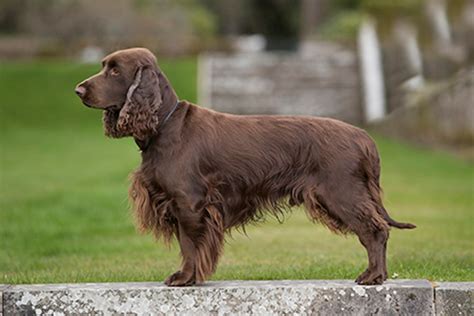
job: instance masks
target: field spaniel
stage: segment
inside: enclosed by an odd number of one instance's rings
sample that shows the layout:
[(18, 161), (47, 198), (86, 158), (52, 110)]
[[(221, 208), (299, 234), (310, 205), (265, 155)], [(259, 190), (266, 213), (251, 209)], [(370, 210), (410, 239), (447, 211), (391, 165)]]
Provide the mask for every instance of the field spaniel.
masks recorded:
[(182, 258), (181, 269), (164, 280), (168, 286), (185, 286), (201, 283), (214, 272), (223, 247), (225, 232), (260, 219), (268, 213), (278, 217), (292, 206), (303, 205), (308, 215), (313, 221), (322, 223), (335, 233), (355, 233), (368, 253), (368, 267), (355, 281), (361, 285), (381, 284), (387, 278), (386, 261), (386, 250), (390, 227), (403, 228), (415, 228), (412, 224), (397, 222), (390, 217), (382, 204), (380, 182), (380, 160), (374, 141), (363, 130), (334, 119), (314, 117), (258, 115), (235, 115), (217, 112), (179, 99), (167, 78), (157, 65), (155, 56), (145, 48), (133, 48), (115, 52), (103, 58), (101, 72), (78, 84), (75, 91), (86, 106), (102, 110), (105, 135), (116, 138), (132, 136), (141, 151), (142, 163), (133, 174), (129, 192), (139, 228), (169, 242), (173, 235), (179, 242)]

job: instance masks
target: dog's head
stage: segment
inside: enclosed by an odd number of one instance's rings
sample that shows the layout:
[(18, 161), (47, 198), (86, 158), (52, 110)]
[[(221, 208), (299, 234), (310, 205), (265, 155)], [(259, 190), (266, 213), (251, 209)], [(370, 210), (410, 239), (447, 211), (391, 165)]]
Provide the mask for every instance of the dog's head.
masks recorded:
[(158, 125), (158, 112), (163, 101), (162, 89), (170, 90), (169, 85), (157, 65), (155, 56), (148, 50), (144, 48), (132, 48), (114, 52), (102, 59), (102, 70), (97, 74), (85, 80), (76, 86), (75, 91), (85, 105), (89, 107), (104, 110), (104, 122), (105, 132), (107, 136), (119, 138), (119, 137), (132, 136), (141, 140), (156, 132)]

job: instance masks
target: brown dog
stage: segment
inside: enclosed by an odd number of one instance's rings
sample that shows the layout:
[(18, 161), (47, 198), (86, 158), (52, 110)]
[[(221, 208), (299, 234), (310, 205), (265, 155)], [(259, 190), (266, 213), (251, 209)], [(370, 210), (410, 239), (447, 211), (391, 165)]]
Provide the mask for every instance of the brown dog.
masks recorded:
[(356, 280), (359, 284), (380, 284), (387, 278), (386, 261), (386, 247), (390, 226), (401, 228), (415, 228), (413, 224), (399, 223), (390, 218), (381, 201), (381, 189), (379, 184), (380, 164), (375, 144), (363, 130), (333, 119), (312, 117), (284, 116), (243, 116), (220, 113), (179, 100), (168, 80), (156, 64), (156, 57), (148, 49), (134, 48), (115, 52), (104, 59), (102, 72), (77, 85), (76, 92), (86, 106), (104, 110), (105, 135), (112, 137), (132, 136), (141, 150), (142, 164), (134, 173), (130, 193), (139, 227), (143, 231), (151, 231), (158, 239), (161, 235), (168, 242), (174, 234), (179, 242), (183, 261), (181, 269), (167, 278), (166, 285), (183, 286), (202, 282), (214, 272), (223, 247), (224, 233), (234, 227), (239, 227), (260, 218), (267, 212), (279, 217), (289, 206), (304, 205), (310, 218), (324, 224), (335, 233), (355, 233), (368, 252), (369, 266)]

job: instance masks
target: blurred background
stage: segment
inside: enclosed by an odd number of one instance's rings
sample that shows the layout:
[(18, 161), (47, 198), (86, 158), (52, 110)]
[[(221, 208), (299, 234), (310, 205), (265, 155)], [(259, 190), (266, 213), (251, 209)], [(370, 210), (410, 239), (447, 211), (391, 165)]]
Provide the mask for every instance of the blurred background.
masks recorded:
[[(110, 140), (103, 136), (100, 112), (85, 108), (72, 90), (76, 84), (99, 70), (101, 58), (114, 50), (137, 46), (147, 47), (157, 55), (159, 63), (181, 98), (221, 111), (242, 114), (294, 114), (332, 117), (366, 128), (377, 142), (382, 158), (382, 176), (386, 205), (395, 219), (417, 223), (418, 229), (408, 232), (393, 231), (389, 253), (389, 267), (395, 277), (441, 280), (474, 280), (474, 30), (474, 0), (145, 0), (0, 0), (0, 283), (161, 280), (179, 264), (177, 245), (168, 250), (147, 236), (136, 235), (126, 202), (127, 174), (141, 162), (132, 139)], [(249, 227), (249, 238), (236, 234), (230, 238), (215, 279), (339, 278), (355, 278), (365, 266), (365, 253), (356, 239), (335, 237), (322, 227), (309, 222), (302, 211), (295, 211), (284, 227), (271, 219), (258, 227)]]

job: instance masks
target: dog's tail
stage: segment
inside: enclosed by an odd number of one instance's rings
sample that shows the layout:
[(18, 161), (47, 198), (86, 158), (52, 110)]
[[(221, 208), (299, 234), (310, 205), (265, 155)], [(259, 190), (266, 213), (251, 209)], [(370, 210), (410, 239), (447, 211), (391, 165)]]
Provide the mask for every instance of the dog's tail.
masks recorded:
[(375, 143), (372, 142), (367, 148), (365, 163), (365, 170), (368, 181), (368, 185), (369, 193), (372, 199), (377, 206), (377, 211), (382, 218), (386, 221), (389, 226), (401, 229), (412, 229), (416, 228), (416, 225), (410, 223), (406, 223), (398, 222), (391, 218), (386, 210), (383, 205), (382, 198), (382, 190), (380, 186), (380, 160), (378, 152), (376, 148)]
[(416, 228), (416, 225), (410, 223), (406, 223), (398, 222), (391, 218), (386, 210), (382, 205), (379, 209), (379, 212), (386, 221), (387, 222), (389, 226), (401, 229), (412, 229)]

